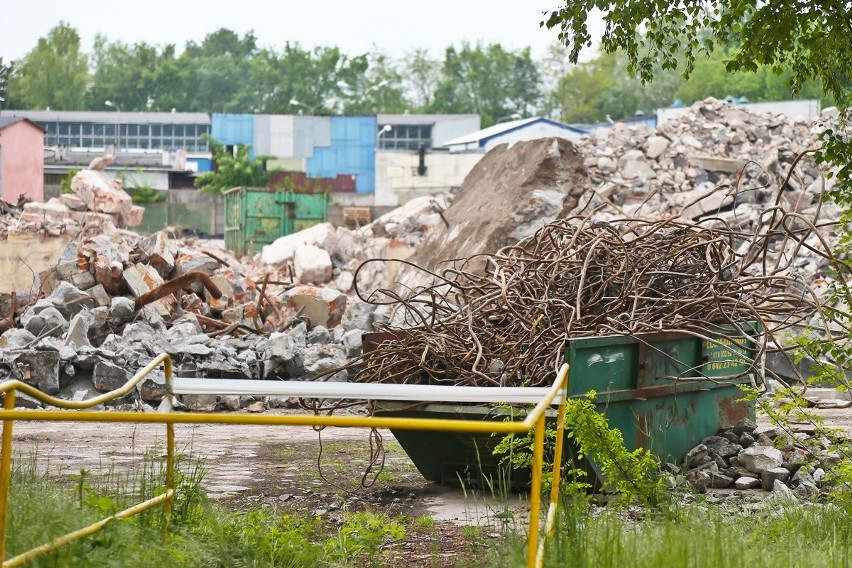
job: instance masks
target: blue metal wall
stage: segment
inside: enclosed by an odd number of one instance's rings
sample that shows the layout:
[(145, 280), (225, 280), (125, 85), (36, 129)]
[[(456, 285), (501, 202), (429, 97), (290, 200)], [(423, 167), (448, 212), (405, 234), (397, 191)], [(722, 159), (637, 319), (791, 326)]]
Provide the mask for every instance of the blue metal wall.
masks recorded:
[(196, 172), (201, 173), (212, 171), (212, 159), (204, 158), (188, 157), (187, 160), (188, 163), (193, 163), (197, 164)]
[(250, 114), (212, 114), (211, 135), (217, 140), (225, 145), (234, 145), (238, 144), (249, 145), (253, 144), (254, 140), (254, 116)]
[(340, 174), (351, 174), (355, 176), (357, 193), (373, 193), (375, 189), (375, 153), (377, 126), (376, 117), (348, 117), (336, 116), (331, 118), (331, 146), (316, 146), (312, 156), (307, 159), (307, 174), (313, 177), (334, 177)]

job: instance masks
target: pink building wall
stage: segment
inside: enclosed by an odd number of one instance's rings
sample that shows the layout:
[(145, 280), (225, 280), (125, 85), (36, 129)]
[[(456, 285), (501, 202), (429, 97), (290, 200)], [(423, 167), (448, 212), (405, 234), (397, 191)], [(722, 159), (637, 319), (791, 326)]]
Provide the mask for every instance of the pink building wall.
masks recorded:
[(33, 201), (44, 201), (44, 132), (36, 125), (26, 120), (22, 120), (0, 129), (0, 180), (2, 184), (2, 200), (11, 203), (16, 203), (20, 194)]

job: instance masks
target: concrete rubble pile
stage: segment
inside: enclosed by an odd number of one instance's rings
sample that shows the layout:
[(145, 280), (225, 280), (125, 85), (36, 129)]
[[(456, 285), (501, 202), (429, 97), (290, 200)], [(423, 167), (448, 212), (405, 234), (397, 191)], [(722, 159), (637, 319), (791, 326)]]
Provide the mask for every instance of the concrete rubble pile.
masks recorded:
[[(26, 292), (0, 295), (0, 379), (17, 378), (61, 399), (81, 400), (119, 387), (160, 352), (172, 355), (177, 376), (271, 379), (309, 379), (360, 354), (362, 332), (372, 330), (372, 307), (329, 287), (317, 286), (307, 277), (301, 283), (274, 280), (269, 273), (250, 275), (256, 266), (245, 267), (225, 251), (207, 242), (171, 239), (163, 232), (144, 236), (120, 229), (70, 242), (57, 264), (40, 274), (40, 298), (30, 298)], [(252, 408), (290, 404), (294, 401), (196, 396), (182, 401), (190, 408), (202, 410)], [(147, 408), (163, 397), (164, 380), (161, 373), (144, 382), (136, 392), (115, 403), (120, 407)], [(38, 406), (37, 401), (22, 394), (17, 398), (20, 406)], [(336, 374), (331, 380), (348, 380), (347, 372)]]
[[(770, 114), (755, 114), (731, 104), (711, 98), (694, 104), (685, 114), (662, 124), (652, 131), (643, 126), (635, 127), (617, 124), (608, 130), (601, 130), (581, 142), (592, 187), (598, 197), (608, 202), (613, 208), (603, 215), (673, 215), (695, 220), (709, 216), (717, 216), (736, 226), (747, 227), (754, 223), (759, 212), (775, 200), (781, 181), (786, 178), (799, 154), (815, 147), (814, 140), (825, 124)], [(824, 178), (812, 159), (804, 158), (796, 167), (784, 186), (781, 205), (789, 210), (815, 215), (820, 194), (833, 186), (832, 180)], [(823, 204), (822, 218), (836, 218), (837, 210), (833, 205)]]
[(830, 489), (830, 471), (842, 461), (840, 455), (833, 450), (837, 445), (825, 436), (817, 436), (812, 432), (789, 432), (779, 427), (757, 426), (752, 420), (745, 418), (716, 435), (707, 437), (687, 454), (680, 465), (668, 464), (670, 486), (675, 487), (686, 483), (699, 492), (704, 493), (711, 489), (763, 490), (776, 492), (791, 500), (816, 498)]
[(443, 212), (453, 199), (451, 194), (415, 198), (364, 226), (353, 230), (343, 227), (336, 227), (329, 223), (322, 223), (296, 233), (282, 237), (265, 247), (252, 263), (257, 271), (273, 271), (279, 278), (292, 274), (297, 281), (322, 284), (344, 293), (352, 293), (357, 272), (359, 290), (367, 291), (386, 286), (395, 279), (397, 263), (362, 263), (370, 259), (395, 259), (404, 260), (410, 257), (428, 234), (444, 223)]
[(86, 169), (78, 172), (71, 181), (73, 193), (60, 195), (45, 202), (28, 202), (23, 205), (23, 209), (16, 222), (5, 227), (6, 231), (42, 231), (50, 235), (68, 234), (75, 236), (83, 232), (105, 232), (115, 228), (135, 227), (141, 223), (145, 208), (133, 204), (132, 199), (123, 189), (121, 180), (108, 178), (100, 171)]

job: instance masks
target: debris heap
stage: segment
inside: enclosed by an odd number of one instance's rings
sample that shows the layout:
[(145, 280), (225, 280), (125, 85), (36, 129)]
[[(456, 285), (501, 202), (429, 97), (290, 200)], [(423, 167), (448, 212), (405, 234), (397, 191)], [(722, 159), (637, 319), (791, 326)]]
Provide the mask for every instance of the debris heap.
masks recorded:
[[(781, 209), (768, 209), (762, 231), (750, 238), (716, 221), (705, 225), (673, 220), (625, 219), (595, 222), (593, 215), (559, 220), (545, 226), (532, 237), (492, 255), (472, 257), (433, 275), (436, 283), (404, 298), (387, 291), (402, 316), (386, 326), (394, 337), (366, 356), (365, 367), (355, 379), (370, 382), (404, 382), (488, 386), (547, 386), (563, 360), (565, 349), (571, 339), (600, 335), (635, 335), (644, 332), (685, 332), (705, 339), (734, 334), (749, 337), (742, 327), (755, 322), (771, 338), (796, 326), (804, 326), (822, 309), (818, 296), (791, 268), (801, 245), (816, 228), (806, 224), (791, 231), (790, 217)], [(815, 249), (839, 270), (847, 270), (817, 241)], [(762, 341), (752, 360), (761, 361), (766, 343)], [(773, 264), (766, 263), (768, 248), (776, 249)]]

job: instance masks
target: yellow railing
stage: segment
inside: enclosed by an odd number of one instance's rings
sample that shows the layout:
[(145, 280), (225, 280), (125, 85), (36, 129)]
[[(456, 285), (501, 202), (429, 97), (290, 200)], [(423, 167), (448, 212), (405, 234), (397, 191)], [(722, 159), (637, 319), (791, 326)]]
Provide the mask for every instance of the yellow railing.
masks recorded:
[(0, 392), (5, 393), (4, 409), (0, 411), (0, 418), (3, 422), (2, 443), (0, 458), (0, 559), (5, 558), (6, 518), (11, 470), (12, 428), (14, 420), (155, 423), (166, 424), (167, 467), (164, 493), (83, 529), (74, 532), (3, 562), (1, 567), (15, 566), (84, 536), (93, 534), (104, 528), (112, 519), (129, 517), (162, 503), (166, 514), (164, 530), (168, 529), (174, 498), (174, 425), (178, 423), (209, 424), (213, 423), (353, 427), (379, 428), (470, 433), (521, 434), (534, 429), (533, 465), (530, 493), (530, 514), (527, 544), (527, 563), (528, 567), (541, 566), (546, 538), (539, 538), (541, 481), (543, 468), (545, 417), (546, 411), (560, 396), (557, 426), (557, 438), (553, 466), (553, 481), (544, 536), (552, 536), (558, 497), (566, 396), (568, 384), (568, 366), (563, 364), (552, 386), (523, 421), (499, 422), (443, 419), (311, 415), (256, 415), (221, 413), (156, 413), (44, 410), (16, 410), (14, 404), (16, 390), (24, 392), (51, 406), (68, 409), (85, 409), (127, 394), (151, 372), (162, 364), (165, 372), (167, 389), (171, 394), (172, 366), (169, 355), (163, 354), (154, 359), (121, 388), (85, 401), (68, 401), (49, 396), (16, 379), (0, 383)]

